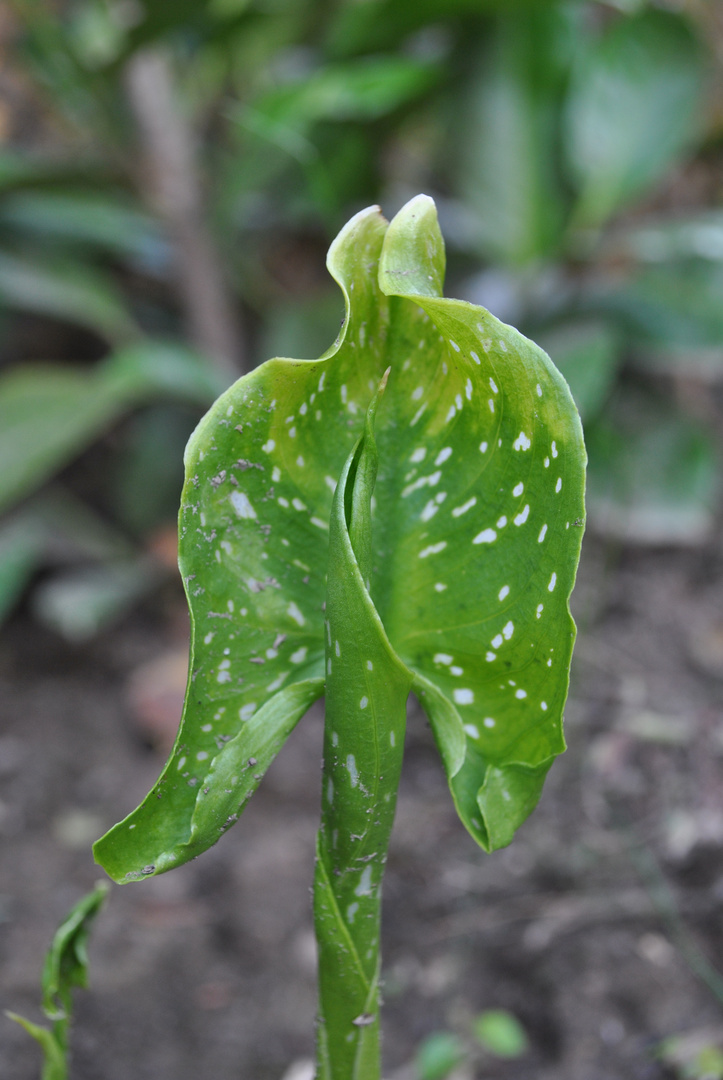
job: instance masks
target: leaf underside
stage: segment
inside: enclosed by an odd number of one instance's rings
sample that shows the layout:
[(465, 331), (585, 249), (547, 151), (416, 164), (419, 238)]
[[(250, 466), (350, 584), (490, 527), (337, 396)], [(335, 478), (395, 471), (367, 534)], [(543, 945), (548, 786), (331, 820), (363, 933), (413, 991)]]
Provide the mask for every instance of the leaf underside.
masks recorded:
[[(418, 195), (388, 224), (375, 207), (352, 218), (329, 250), (328, 268), (344, 294), (347, 314), (337, 341), (320, 360), (272, 359), (231, 387), (207, 413), (189, 442), (180, 519), (180, 563), (191, 611), (192, 643), (186, 703), (177, 741), (162, 775), (143, 804), (95, 845), (96, 858), (116, 881), (136, 880), (177, 866), (214, 843), (237, 816), (292, 727), (325, 688), (325, 604), (332, 495), (364, 427), (367, 408), (387, 367), (391, 372), (375, 418), (378, 462), (367, 602), (388, 646), (390, 661), (413, 688), (430, 719), (460, 818), (487, 851), (506, 844), (537, 802), (546, 770), (563, 747), (562, 720), (575, 629), (568, 608), (582, 539), (585, 454), (580, 423), (565, 381), (541, 349), (479, 307), (441, 297), (445, 250), (431, 199)], [(362, 633), (356, 644), (361, 653), (373, 641)]]

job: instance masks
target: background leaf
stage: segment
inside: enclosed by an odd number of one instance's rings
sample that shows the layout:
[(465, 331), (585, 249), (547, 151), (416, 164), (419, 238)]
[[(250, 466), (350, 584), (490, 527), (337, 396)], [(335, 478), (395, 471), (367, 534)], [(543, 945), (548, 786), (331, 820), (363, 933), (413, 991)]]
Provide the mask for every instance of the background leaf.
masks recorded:
[(567, 105), (566, 146), (569, 165), (579, 192), (573, 219), (578, 226), (599, 226), (614, 212), (656, 182), (697, 138), (705, 70), (700, 47), (686, 22), (678, 15), (650, 8), (636, 16), (618, 19), (592, 46), (581, 51), (574, 73)]
[(572, 22), (559, 6), (552, 5), (548, 11), (528, 12), (525, 19), (510, 13), (498, 17), (475, 66), (478, 75), (472, 81), (458, 139), (461, 166), (456, 175), (463, 202), (475, 212), (482, 249), (486, 255), (507, 264), (522, 264), (555, 250), (560, 238), (563, 210), (555, 169), (555, 131), (560, 102), (566, 49), (572, 36)]
[(161, 393), (205, 404), (222, 388), (217, 376), (202, 364), (194, 353), (184, 347), (168, 346), (156, 342), (123, 349), (91, 370), (53, 365), (27, 364), (0, 377), (0, 458), (8, 465), (0, 477), (0, 511), (29, 494), (82, 450), (131, 406)]
[(475, 1019), (473, 1026), (474, 1033), (479, 1042), (488, 1050), (496, 1056), (502, 1058), (516, 1058), (522, 1056), (527, 1050), (529, 1045), (527, 1036), (524, 1029), (517, 1018), (509, 1010), (489, 1010), (482, 1013)]
[(617, 393), (604, 420), (587, 430), (590, 453), (589, 482), (590, 515), (600, 533), (620, 539), (649, 544), (697, 544), (709, 534), (713, 524), (713, 510), (718, 484), (718, 469), (714, 442), (699, 424), (674, 411), (668, 403), (628, 386), (625, 393)]

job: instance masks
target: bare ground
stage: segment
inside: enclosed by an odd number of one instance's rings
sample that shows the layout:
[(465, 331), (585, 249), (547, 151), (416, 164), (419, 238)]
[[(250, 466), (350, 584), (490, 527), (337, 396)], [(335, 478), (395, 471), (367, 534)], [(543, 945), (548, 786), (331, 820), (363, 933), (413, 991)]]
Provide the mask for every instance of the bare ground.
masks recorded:
[[(530, 1052), (510, 1062), (479, 1055), (457, 1073), (458, 1080), (655, 1080), (670, 1077), (654, 1054), (662, 1037), (689, 1032), (714, 1041), (723, 1037), (723, 1003), (705, 981), (723, 961), (723, 550), (632, 552), (589, 541), (575, 599), (580, 634), (567, 717), (568, 753), (553, 767), (539, 808), (508, 849), (488, 857), (478, 850), (456, 819), (429, 732), (417, 711), (411, 712), (407, 756), (385, 887), (385, 1074), (389, 1080), (411, 1080), (410, 1061), (424, 1036), (440, 1028), (466, 1034), (471, 1018), (486, 1008), (509, 1008), (530, 1035)], [(113, 891), (93, 933), (90, 992), (78, 992), (72, 1080), (282, 1080), (313, 1055), (315, 983), (310, 901), (321, 748), (322, 714), (314, 712), (298, 727), (238, 825), (204, 857), (164, 877)], [(180, 599), (172, 590), (154, 610), (141, 611), (90, 646), (70, 647), (38, 629), (21, 613), (4, 632), (0, 662), (0, 947), (3, 1005), (37, 1019), (41, 960), (54, 928), (74, 901), (98, 879), (88, 843), (144, 796), (163, 762), (135, 727), (126, 687), (139, 665), (175, 645)], [(0, 1020), (0, 1076), (5, 1080), (35, 1080), (40, 1073), (38, 1049), (18, 1027)]]

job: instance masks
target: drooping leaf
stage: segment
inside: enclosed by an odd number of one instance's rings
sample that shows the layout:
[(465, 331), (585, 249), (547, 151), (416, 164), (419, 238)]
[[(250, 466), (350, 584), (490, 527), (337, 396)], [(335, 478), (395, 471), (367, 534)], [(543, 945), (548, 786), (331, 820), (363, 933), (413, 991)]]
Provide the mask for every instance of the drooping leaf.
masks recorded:
[[(239, 813), (286, 734), (324, 685), (326, 575), (329, 568), (328, 532), (332, 494), (364, 424), (367, 407), (387, 366), (392, 372), (375, 420), (379, 459), (369, 590), (352, 601), (372, 605), (386, 639), (429, 713), (461, 819), (487, 850), (507, 843), (537, 801), (545, 773), (563, 746), (561, 724), (574, 631), (568, 607), (582, 535), (584, 455), (580, 424), (565, 382), (540, 349), (479, 307), (441, 297), (445, 251), (432, 201), (420, 195), (388, 225), (374, 207), (351, 220), (332, 246), (328, 264), (348, 307), (337, 343), (319, 361), (272, 360), (239, 381), (215, 403), (188, 444), (180, 526), (180, 561), (191, 609), (192, 645), (188, 691), (177, 742), (164, 772), (143, 804), (95, 845), (96, 858), (117, 881), (135, 880), (184, 862), (215, 842)], [(263, 759), (255, 747), (269, 724)]]
[(611, 214), (656, 183), (693, 142), (699, 130), (705, 66), (702, 50), (683, 16), (650, 8), (637, 15), (619, 19), (593, 46), (580, 52), (568, 98), (566, 133), (566, 150), (571, 171), (578, 188), (578, 203), (574, 214), (576, 225), (597, 227), (608, 219)]

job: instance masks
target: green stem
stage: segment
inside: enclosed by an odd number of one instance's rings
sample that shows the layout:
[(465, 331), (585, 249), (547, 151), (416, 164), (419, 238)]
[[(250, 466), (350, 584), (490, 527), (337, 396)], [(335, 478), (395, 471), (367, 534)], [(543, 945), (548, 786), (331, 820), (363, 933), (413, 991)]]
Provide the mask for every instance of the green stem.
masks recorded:
[(393, 820), (403, 752), (406, 701), (412, 678), (392, 651), (365, 584), (371, 572), (371, 496), (376, 473), (376, 450), (372, 429), (376, 400), (370, 409), (365, 433), (345, 466), (337, 490), (331, 517), (326, 610), (326, 708), (321, 825), (318, 838), (314, 899), (315, 927), (319, 951), (319, 997), (318, 1080), (380, 1080), (378, 980), (381, 884)]

